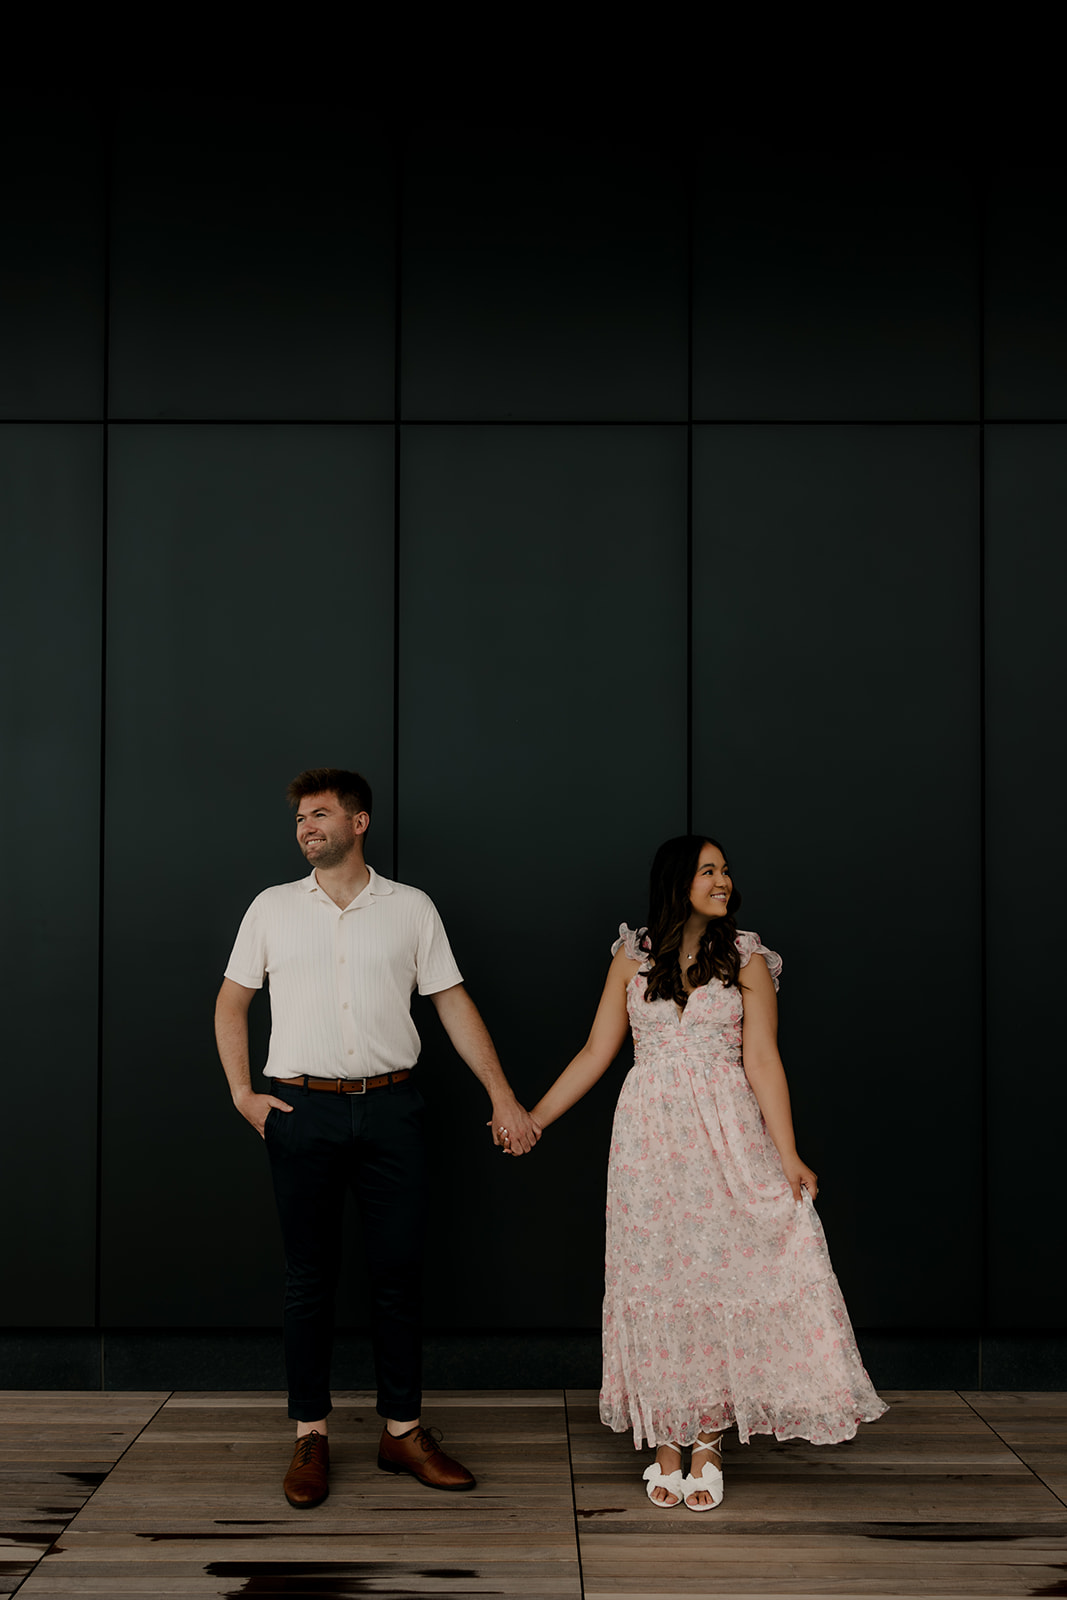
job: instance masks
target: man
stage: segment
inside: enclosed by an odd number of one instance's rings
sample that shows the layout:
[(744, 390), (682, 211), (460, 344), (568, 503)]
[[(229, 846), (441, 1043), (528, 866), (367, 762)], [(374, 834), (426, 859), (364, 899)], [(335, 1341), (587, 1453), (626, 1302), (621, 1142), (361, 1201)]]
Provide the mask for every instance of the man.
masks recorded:
[[(476, 1486), (471, 1472), (443, 1452), (421, 1425), (421, 1287), (422, 1245), (428, 1192), (422, 1098), (413, 1071), (421, 1045), (409, 1011), (413, 989), (431, 998), (453, 1046), (490, 1093), (493, 1141), (510, 1154), (527, 1153), (541, 1130), (513, 1096), (484, 1023), (465, 989), (437, 911), (422, 891), (381, 878), (364, 860), (364, 838), (371, 822), (371, 788), (357, 772), (326, 768), (305, 771), (288, 786), (299, 846), (311, 867), (309, 877), (265, 890), (252, 904), (242, 921), (216, 1004), (216, 1039), (235, 1107), (266, 1141), (287, 1259), (284, 1329), (290, 1415), (297, 1423), (297, 1447), (283, 1486), (290, 1505), (310, 1508), (328, 1495), (329, 1369), (345, 1188), (352, 1189), (363, 1213), (371, 1288), (371, 1318), (379, 1413), (384, 1420), (377, 1461), (382, 1470), (409, 1473), (428, 1486), (457, 1492)], [(269, 974), (272, 1030), (265, 1072), (273, 1093), (257, 1093), (250, 1085), (248, 1007)]]

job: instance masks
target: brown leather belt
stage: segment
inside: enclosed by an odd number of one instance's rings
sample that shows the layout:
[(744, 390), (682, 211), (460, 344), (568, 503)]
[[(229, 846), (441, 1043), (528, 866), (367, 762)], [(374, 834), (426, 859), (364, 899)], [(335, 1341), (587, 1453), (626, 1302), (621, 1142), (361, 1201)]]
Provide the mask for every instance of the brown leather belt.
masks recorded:
[(271, 1081), (293, 1087), (343, 1094), (361, 1094), (369, 1090), (404, 1081), (412, 1075), (413, 1069), (410, 1068), (366, 1079), (323, 1079), (304, 1076), (297, 1078), (276, 1078)]

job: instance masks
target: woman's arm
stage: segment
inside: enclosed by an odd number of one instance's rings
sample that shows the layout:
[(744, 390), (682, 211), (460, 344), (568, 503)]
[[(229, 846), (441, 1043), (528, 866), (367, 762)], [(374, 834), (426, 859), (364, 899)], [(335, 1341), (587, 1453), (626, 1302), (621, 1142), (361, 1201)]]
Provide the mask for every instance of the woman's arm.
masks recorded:
[(777, 1045), (777, 1000), (772, 979), (763, 956), (753, 955), (743, 970), (741, 988), (744, 1011), (742, 1046), (744, 1070), (754, 1093), (796, 1201), (800, 1201), (802, 1188), (806, 1189), (813, 1200), (817, 1193), (817, 1176), (800, 1158), (796, 1150), (787, 1080)]
[(626, 1003), (626, 988), (631, 977), (639, 970), (641, 962), (627, 958), (621, 948), (613, 958), (589, 1037), (584, 1047), (573, 1059), (529, 1114), (543, 1128), (554, 1122), (587, 1093), (612, 1064), (630, 1031)]

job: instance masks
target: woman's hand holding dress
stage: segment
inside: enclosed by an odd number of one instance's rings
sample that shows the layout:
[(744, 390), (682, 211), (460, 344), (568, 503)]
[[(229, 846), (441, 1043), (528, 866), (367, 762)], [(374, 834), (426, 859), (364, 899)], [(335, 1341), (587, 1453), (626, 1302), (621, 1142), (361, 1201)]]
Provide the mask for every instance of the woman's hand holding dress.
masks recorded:
[(795, 1202), (801, 1203), (802, 1191), (806, 1191), (813, 1202), (818, 1194), (818, 1183), (817, 1176), (801, 1159), (794, 1150), (790, 1158), (782, 1157), (783, 1172), (792, 1190)]

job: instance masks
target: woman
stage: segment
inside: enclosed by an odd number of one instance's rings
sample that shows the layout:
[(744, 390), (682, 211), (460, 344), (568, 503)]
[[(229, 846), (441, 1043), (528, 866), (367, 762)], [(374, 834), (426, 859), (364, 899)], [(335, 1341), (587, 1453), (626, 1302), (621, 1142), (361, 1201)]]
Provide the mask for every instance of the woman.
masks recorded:
[[(706, 1511), (722, 1501), (721, 1438), (735, 1424), (742, 1443), (754, 1432), (827, 1444), (854, 1436), (859, 1422), (875, 1420), (885, 1409), (864, 1371), (814, 1206), (818, 1180), (796, 1151), (785, 1072), (776, 1045), (776, 993), (781, 958), (734, 923), (740, 901), (720, 845), (700, 834), (667, 841), (656, 854), (651, 873), (649, 927), (635, 932), (622, 925), (589, 1039), (531, 1113), (542, 1128), (554, 1122), (596, 1083), (613, 1061), (631, 1028), (636, 1056), (616, 1108), (609, 1161), (602, 1420), (616, 1432), (632, 1428), (636, 1447), (655, 1446), (656, 1460), (643, 1474), (653, 1504)], [(690, 1472), (683, 1478), (681, 1451), (691, 1447)]]

